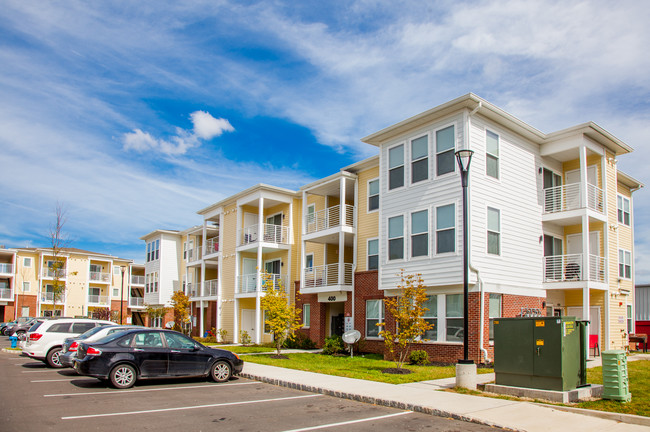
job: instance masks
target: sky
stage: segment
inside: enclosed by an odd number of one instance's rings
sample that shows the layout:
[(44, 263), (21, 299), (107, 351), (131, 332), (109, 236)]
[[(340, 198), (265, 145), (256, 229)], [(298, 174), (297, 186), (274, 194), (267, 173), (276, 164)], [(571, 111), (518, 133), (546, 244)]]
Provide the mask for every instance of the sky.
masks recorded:
[[(360, 142), (362, 137), (467, 93), (475, 93), (546, 133), (592, 120), (634, 148), (635, 154), (620, 157), (618, 168), (650, 187), (650, 176), (646, 167), (650, 154), (650, 55), (650, 7), (639, 1), (380, 1), (147, 1), (57, 1), (5, 0), (0, 11), (0, 174), (2, 181), (0, 227), (0, 243), (8, 247), (48, 246), (57, 202), (67, 211), (65, 230), (73, 247), (106, 253), (143, 263), (145, 248), (139, 237), (156, 229), (183, 229), (203, 222), (196, 211), (259, 182), (294, 189), (377, 153), (376, 148)], [(647, 187), (635, 193), (635, 267), (637, 283), (650, 283), (650, 212)]]

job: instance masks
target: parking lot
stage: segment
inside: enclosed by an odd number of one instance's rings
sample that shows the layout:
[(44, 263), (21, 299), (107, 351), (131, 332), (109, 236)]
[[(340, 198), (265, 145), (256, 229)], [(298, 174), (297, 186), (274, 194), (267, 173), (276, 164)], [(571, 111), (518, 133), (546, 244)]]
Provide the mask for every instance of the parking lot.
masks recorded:
[[(240, 378), (236, 378), (225, 384), (216, 384), (205, 379), (194, 379), (143, 381), (130, 390), (116, 390), (96, 379), (77, 375), (72, 369), (49, 369), (43, 362), (0, 351), (0, 408), (3, 431), (62, 430), (166, 430), (275, 431), (329, 430), (388, 431), (400, 430), (417, 431), (473, 431), (493, 429), (488, 427), (406, 411), (377, 406), (289, 389)], [(1, 347), (9, 346), (4, 336), (0, 342)]]

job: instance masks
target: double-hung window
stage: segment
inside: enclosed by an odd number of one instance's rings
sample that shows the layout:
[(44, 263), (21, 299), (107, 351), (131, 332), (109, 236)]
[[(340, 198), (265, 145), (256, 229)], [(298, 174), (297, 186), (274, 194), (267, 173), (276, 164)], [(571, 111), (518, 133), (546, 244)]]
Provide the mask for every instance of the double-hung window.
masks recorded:
[(160, 240), (156, 240), (155, 243), (155, 258), (156, 260), (159, 259)]
[(425, 331), (423, 335), (422, 334), (422, 339), (426, 340), (435, 341), (437, 340), (437, 301), (438, 297), (436, 295), (428, 296), (425, 302), (421, 305), (428, 310), (424, 311), (423, 318), (425, 321), (431, 325), (430, 329)]
[(424, 210), (417, 212), (411, 213), (411, 257), (428, 256), (428, 210)]
[(314, 254), (312, 253), (308, 254), (307, 253), (305, 260), (305, 269), (308, 271), (313, 271), (314, 259)]
[(630, 225), (630, 201), (629, 199), (619, 195), (617, 198), (617, 204), (618, 222), (628, 226)]
[(308, 302), (307, 304), (303, 304), (303, 327), (306, 328), (310, 327), (310, 305)]
[(149, 262), (151, 261), (151, 249), (152, 243), (147, 243), (147, 256), (146, 261)]
[(500, 318), (502, 314), (502, 295), (498, 294), (490, 293), (489, 296), (489, 339), (491, 342), (494, 338), (494, 319)]
[(377, 324), (384, 322), (384, 309), (383, 300), (366, 300), (366, 338), (371, 337), (379, 338), (380, 326)]
[(456, 342), (460, 342), (464, 341), (464, 335), (463, 302), (463, 298), (461, 294), (445, 295), (446, 303), (446, 341)]
[(500, 255), (500, 210), (488, 207), (487, 210), (487, 250), (488, 254)]
[(491, 131), (487, 130), (486, 133), (486, 174), (490, 177), (497, 179), (499, 178), (499, 136)]
[(397, 216), (388, 219), (388, 238), (389, 260), (404, 259), (404, 216)]
[(389, 190), (395, 189), (404, 186), (404, 145), (402, 144), (389, 149)]
[(32, 258), (28, 257), (24, 257), (23, 260), (23, 267), (30, 268), (32, 267)]
[(368, 251), (367, 256), (367, 270), (378, 270), (379, 252), (379, 239), (372, 239), (367, 242)]
[(619, 278), (631, 279), (631, 252), (619, 248)]
[(436, 208), (436, 253), (440, 254), (442, 253), (455, 252), (455, 204), (451, 204)]
[(436, 131), (436, 174), (439, 176), (456, 171), (455, 170), (455, 164), (456, 164), (454, 151), (455, 149), (455, 137), (454, 126), (450, 126), (443, 129)]
[(428, 136), (426, 135), (411, 141), (411, 183), (413, 184), (428, 179)]
[(375, 179), (368, 182), (368, 212), (373, 211), (379, 209), (379, 179)]

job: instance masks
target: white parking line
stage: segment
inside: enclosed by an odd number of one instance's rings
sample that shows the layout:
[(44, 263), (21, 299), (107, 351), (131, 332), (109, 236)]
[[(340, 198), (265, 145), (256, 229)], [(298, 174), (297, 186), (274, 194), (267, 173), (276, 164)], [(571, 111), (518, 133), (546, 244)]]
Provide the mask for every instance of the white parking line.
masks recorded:
[(140, 414), (164, 412), (184, 410), (230, 406), (270, 402), (289, 400), (323, 396), (320, 394), (312, 394), (310, 395), (296, 396), (290, 397), (247, 401), (223, 403), (204, 405), (179, 407), (175, 408), (155, 409), (150, 410), (134, 411), (117, 413), (95, 414), (76, 416), (61, 417), (62, 420), (80, 419), (102, 417), (129, 415)]
[(55, 370), (50, 369), (46, 369), (46, 370), (28, 371), (23, 371), (20, 373), (40, 373), (51, 372), (55, 372)]
[(33, 380), (29, 382), (34, 383), (53, 382), (60, 382), (69, 381), (81, 378), (82, 379), (84, 378), (80, 377), (70, 377), (72, 378), (62, 379), (43, 380)]
[(104, 391), (78, 393), (58, 394), (49, 394), (43, 396), (45, 397), (56, 397), (79, 396), (114, 394), (120, 394), (122, 395), (130, 393), (143, 392), (164, 391), (182, 389), (195, 389), (219, 387), (245, 385), (256, 384), (260, 384), (256, 382), (245, 382), (241, 383), (215, 384), (192, 386), (188, 386), (166, 387), (162, 388), (140, 389), (126, 390)]
[(315, 430), (346, 425), (365, 422), (370, 421), (382, 419), (414, 413), (411, 411), (406, 411), (387, 415), (355, 420), (328, 424), (311, 427), (296, 429), (288, 430), (283, 432), (298, 432)]

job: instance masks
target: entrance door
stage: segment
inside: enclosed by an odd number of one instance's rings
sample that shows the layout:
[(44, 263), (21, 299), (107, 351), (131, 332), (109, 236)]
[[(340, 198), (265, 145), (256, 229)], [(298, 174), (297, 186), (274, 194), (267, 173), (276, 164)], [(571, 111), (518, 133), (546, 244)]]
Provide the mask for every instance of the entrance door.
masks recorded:
[(242, 263), (241, 281), (241, 285), (242, 293), (248, 293), (256, 291), (256, 279), (257, 275), (256, 266), (256, 260), (249, 258), (243, 258)]
[(342, 336), (344, 328), (344, 302), (336, 302), (328, 304), (330, 325), (329, 332), (329, 336), (333, 336), (335, 335)]
[(266, 218), (265, 237), (264, 241), (269, 242), (278, 243), (282, 243), (282, 231), (281, 227), (282, 223), (282, 214), (280, 213)]
[(241, 330), (247, 332), (251, 339), (255, 339), (255, 309), (241, 309)]
[[(563, 269), (562, 268), (562, 239), (544, 234), (544, 246), (545, 266), (545, 281), (561, 281)], [(554, 258), (547, 258), (552, 257)]]

